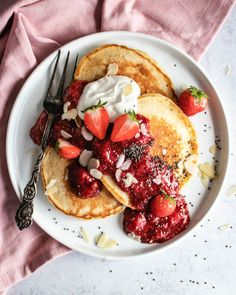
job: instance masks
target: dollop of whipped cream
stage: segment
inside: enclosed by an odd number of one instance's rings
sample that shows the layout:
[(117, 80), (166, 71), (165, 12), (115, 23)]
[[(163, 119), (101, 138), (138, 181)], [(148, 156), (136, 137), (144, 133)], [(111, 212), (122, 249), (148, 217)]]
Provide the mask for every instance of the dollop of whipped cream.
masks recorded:
[(138, 84), (133, 80), (125, 76), (117, 75), (115, 76), (106, 76), (99, 79), (95, 81), (88, 83), (85, 87), (80, 97), (77, 107), (78, 114), (81, 119), (84, 120), (84, 115), (83, 111), (87, 108), (91, 106), (96, 105), (100, 100), (102, 104), (106, 102), (104, 106), (109, 114), (110, 122), (114, 122), (115, 119), (126, 112), (132, 111), (137, 112), (137, 100), (140, 93), (140, 89)]

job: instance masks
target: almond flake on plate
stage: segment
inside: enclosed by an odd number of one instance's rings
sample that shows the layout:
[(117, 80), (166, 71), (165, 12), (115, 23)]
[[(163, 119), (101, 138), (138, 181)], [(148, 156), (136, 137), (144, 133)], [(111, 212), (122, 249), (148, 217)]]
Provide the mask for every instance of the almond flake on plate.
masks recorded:
[(236, 196), (236, 185), (232, 185), (227, 189), (226, 194), (229, 196), (234, 196), (232, 195)]
[(217, 148), (216, 144), (214, 144), (209, 148), (209, 152), (213, 154), (216, 154), (217, 150)]
[(83, 126), (81, 130), (81, 133), (83, 137), (84, 137), (86, 141), (91, 141), (93, 138), (94, 137), (92, 133), (89, 132), (85, 126)]
[(85, 242), (90, 244), (91, 242), (90, 236), (89, 235), (87, 231), (81, 226), (80, 229), (80, 233), (82, 238)]
[(114, 248), (114, 247), (118, 246), (118, 242), (116, 240), (112, 239), (108, 239), (108, 240), (102, 248), (106, 249), (110, 248)]
[(214, 164), (211, 164), (207, 162), (203, 164), (199, 164), (198, 167), (200, 169), (201, 173), (206, 175), (207, 176), (209, 177), (207, 178), (214, 179), (216, 178), (216, 172), (214, 168)]
[(112, 76), (117, 74), (118, 70), (118, 64), (114, 63), (112, 63), (108, 65), (107, 72), (106, 76)]
[(106, 233), (102, 233), (98, 239), (97, 242), (97, 247), (102, 248), (103, 248), (106, 243), (108, 240), (108, 235)]
[(85, 167), (87, 166), (90, 159), (92, 158), (93, 152), (89, 150), (84, 149), (81, 153), (79, 157), (79, 162), (81, 165), (81, 166)]
[(221, 231), (224, 231), (230, 228), (230, 225), (229, 224), (225, 224), (220, 226), (217, 228)]
[(225, 67), (225, 75), (229, 75), (231, 71), (231, 67), (228, 63)]

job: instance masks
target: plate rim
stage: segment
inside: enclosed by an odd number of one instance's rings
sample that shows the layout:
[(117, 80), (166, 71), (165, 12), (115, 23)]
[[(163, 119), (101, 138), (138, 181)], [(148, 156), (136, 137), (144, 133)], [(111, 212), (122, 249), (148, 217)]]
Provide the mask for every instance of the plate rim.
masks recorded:
[(123, 255), (115, 256), (111, 253), (106, 255), (97, 253), (88, 248), (86, 250), (77, 248), (70, 245), (66, 242), (57, 237), (53, 233), (49, 233), (45, 227), (40, 224), (40, 221), (33, 219), (36, 224), (50, 236), (63, 245), (67, 246), (71, 249), (87, 255), (99, 258), (115, 260), (128, 259), (146, 257), (146, 256), (161, 253), (169, 249), (173, 246), (182, 241), (207, 217), (209, 213), (214, 207), (219, 199), (219, 195), (221, 194), (228, 172), (229, 167), (230, 143), (230, 126), (227, 118), (224, 104), (214, 83), (200, 64), (184, 51), (169, 42), (154, 36), (139, 32), (121, 31), (108, 31), (104, 32), (100, 32), (80, 37), (69, 42), (58, 48), (50, 54), (37, 65), (24, 82), (17, 95), (11, 110), (7, 125), (5, 149), (6, 151), (6, 159), (9, 176), (13, 187), (17, 197), (20, 201), (20, 196), (14, 180), (12, 168), (10, 162), (10, 141), (12, 126), (14, 125), (15, 111), (20, 103), (20, 99), (22, 92), (24, 92), (32, 76), (43, 67), (45, 63), (55, 55), (59, 49), (63, 50), (67, 47), (70, 47), (79, 40), (83, 40), (102, 37), (112, 37), (121, 35), (154, 41), (166, 46), (175, 51), (189, 61), (196, 67), (203, 77), (214, 91), (217, 97), (218, 102), (222, 111), (224, 123), (226, 128), (225, 142), (226, 150), (226, 160), (224, 172), (218, 191), (205, 215), (199, 220), (193, 226), (189, 231), (180, 233), (176, 239), (173, 239), (171, 243), (162, 248), (159, 248), (142, 253), (140, 253), (129, 255)]

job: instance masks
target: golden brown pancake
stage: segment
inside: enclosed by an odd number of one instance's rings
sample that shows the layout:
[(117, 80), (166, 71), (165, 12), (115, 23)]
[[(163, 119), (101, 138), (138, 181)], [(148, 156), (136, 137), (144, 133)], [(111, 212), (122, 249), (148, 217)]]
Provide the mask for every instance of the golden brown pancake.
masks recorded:
[(83, 57), (79, 63), (75, 72), (74, 78), (77, 79), (89, 81), (93, 81), (105, 76), (107, 73), (109, 65), (114, 63), (118, 65), (118, 70), (117, 75), (123, 75), (131, 78), (140, 86), (141, 94), (150, 93), (159, 93), (167, 96), (176, 101), (176, 96), (173, 87), (172, 82), (170, 79), (151, 57), (149, 57), (146, 53), (120, 45), (109, 44), (100, 47), (94, 50)]
[(53, 148), (48, 148), (46, 152), (42, 163), (41, 170), (42, 179), (44, 190), (46, 190), (46, 186), (52, 181), (56, 180), (56, 184), (52, 187), (48, 189), (48, 198), (51, 203), (60, 210), (66, 214), (75, 216), (83, 219), (102, 218), (118, 213), (122, 211), (124, 207), (114, 198), (108, 190), (104, 187), (99, 195), (93, 198), (85, 199), (80, 198), (75, 194), (71, 190), (68, 181), (66, 178), (67, 168), (71, 161), (60, 157)]
[[(156, 155), (163, 159), (172, 166), (181, 188), (189, 180), (191, 173), (186, 168), (192, 167), (190, 168), (196, 167), (197, 163), (198, 149), (196, 134), (189, 119), (172, 100), (159, 94), (147, 94), (141, 96), (138, 101), (138, 113), (146, 117), (150, 120), (150, 133), (155, 138), (155, 142), (151, 150), (151, 155)], [(122, 191), (110, 176), (103, 176), (102, 181), (106, 187), (118, 201), (127, 206), (131, 207), (131, 206), (128, 194)]]

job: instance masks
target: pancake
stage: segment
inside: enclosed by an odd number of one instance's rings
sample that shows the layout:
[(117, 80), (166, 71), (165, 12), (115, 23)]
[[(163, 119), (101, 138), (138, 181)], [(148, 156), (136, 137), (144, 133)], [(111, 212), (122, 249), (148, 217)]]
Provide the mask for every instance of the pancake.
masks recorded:
[(158, 65), (155, 61), (144, 52), (129, 48), (125, 46), (110, 44), (98, 48), (89, 53), (82, 58), (78, 65), (74, 75), (75, 79), (85, 80), (90, 82), (98, 79), (106, 75), (110, 64), (118, 64), (118, 70), (117, 75), (123, 75), (131, 78), (138, 84), (141, 90), (141, 94), (150, 93), (159, 93), (171, 98), (175, 101), (176, 97), (171, 80)]
[(44, 190), (46, 190), (46, 188), (50, 183), (50, 181), (57, 181), (53, 188), (48, 189), (48, 198), (51, 203), (60, 210), (66, 214), (75, 216), (83, 219), (102, 218), (118, 213), (122, 211), (124, 207), (117, 201), (105, 187), (102, 188), (100, 195), (93, 198), (87, 199), (82, 199), (77, 197), (70, 189), (68, 181), (65, 176), (66, 174), (67, 168), (71, 161), (60, 157), (53, 148), (48, 148), (46, 152), (42, 163), (41, 170), (42, 179)]
[[(155, 142), (151, 149), (151, 154), (154, 156), (158, 156), (173, 167), (174, 172), (179, 182), (180, 188), (184, 186), (188, 181), (197, 165), (198, 149), (196, 134), (192, 125), (189, 119), (173, 101), (166, 97), (159, 94), (147, 94), (141, 96), (138, 101), (138, 113), (146, 117), (150, 120), (150, 133), (155, 138)], [(102, 181), (104, 185), (118, 201), (127, 206), (131, 207), (128, 194), (121, 190), (113, 179), (109, 176), (103, 176)]]

